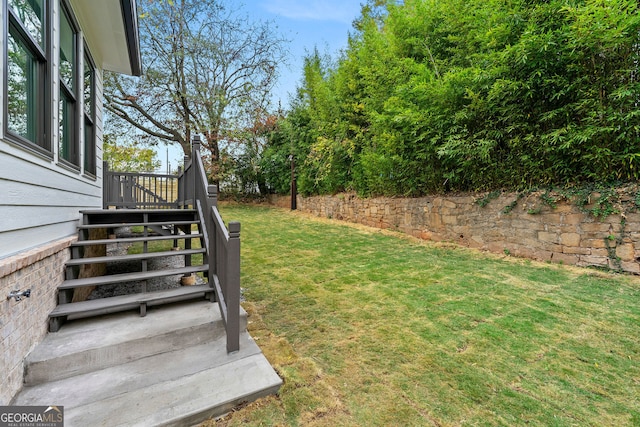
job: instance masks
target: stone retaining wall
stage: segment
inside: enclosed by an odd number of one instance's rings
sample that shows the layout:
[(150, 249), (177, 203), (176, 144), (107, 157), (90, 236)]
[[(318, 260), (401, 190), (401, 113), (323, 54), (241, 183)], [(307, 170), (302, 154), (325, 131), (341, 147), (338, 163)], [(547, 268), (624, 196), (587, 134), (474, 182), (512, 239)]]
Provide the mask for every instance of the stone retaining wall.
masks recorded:
[[(297, 206), (299, 210), (323, 217), (353, 222), (379, 228), (397, 230), (422, 239), (454, 242), (464, 246), (538, 260), (549, 261), (581, 266), (593, 266), (640, 274), (640, 213), (633, 209), (626, 213), (610, 215), (601, 220), (579, 209), (575, 204), (560, 199), (553, 208), (542, 201), (539, 194), (531, 194), (523, 198), (514, 193), (504, 193), (482, 206), (477, 202), (487, 195), (472, 194), (437, 196), (407, 199), (401, 198), (382, 198), (362, 199), (353, 194), (341, 194), (330, 196), (298, 197)], [(272, 197), (272, 203), (285, 208), (290, 207), (290, 196)]]
[[(2, 357), (0, 364), (0, 405), (8, 405), (10, 401), (23, 385), (23, 362), (28, 353), (44, 338), (48, 329), (48, 315), (56, 307), (57, 289), (64, 279), (64, 266), (70, 257), (69, 246), (77, 237), (72, 237), (42, 246), (15, 256), (0, 260), (0, 353)], [(20, 301), (8, 300), (7, 295), (14, 290), (25, 290), (31, 288), (31, 296)]]

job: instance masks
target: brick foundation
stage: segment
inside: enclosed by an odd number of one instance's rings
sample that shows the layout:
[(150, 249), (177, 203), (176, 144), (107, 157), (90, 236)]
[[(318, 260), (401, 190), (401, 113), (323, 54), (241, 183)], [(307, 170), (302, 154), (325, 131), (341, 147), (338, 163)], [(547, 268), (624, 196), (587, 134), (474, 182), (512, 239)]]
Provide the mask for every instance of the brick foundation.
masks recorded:
[[(515, 194), (504, 193), (481, 207), (478, 201), (482, 195), (474, 194), (435, 196), (410, 199), (398, 198), (382, 198), (362, 199), (353, 194), (341, 194), (330, 196), (298, 197), (297, 206), (299, 210), (322, 217), (348, 221), (378, 228), (397, 230), (422, 239), (454, 242), (464, 246), (500, 253), (507, 253), (515, 256), (580, 266), (591, 266), (616, 269), (635, 274), (640, 274), (640, 212), (631, 212), (609, 216), (601, 220), (582, 212), (577, 206), (565, 201), (558, 201), (555, 208), (545, 205), (537, 194), (532, 194), (521, 199)], [(290, 208), (290, 196), (272, 197), (272, 203), (283, 208)], [(505, 208), (514, 202), (518, 201), (511, 211), (505, 213)]]
[[(15, 394), (23, 387), (23, 362), (28, 353), (43, 339), (47, 332), (49, 313), (56, 307), (57, 289), (64, 279), (64, 265), (70, 257), (69, 246), (77, 237), (69, 237), (5, 259), (0, 260), (0, 352), (3, 356), (0, 371), (4, 374), (0, 378), (0, 405), (8, 405)], [(12, 290), (25, 290), (31, 288), (31, 296), (20, 301), (5, 299)]]

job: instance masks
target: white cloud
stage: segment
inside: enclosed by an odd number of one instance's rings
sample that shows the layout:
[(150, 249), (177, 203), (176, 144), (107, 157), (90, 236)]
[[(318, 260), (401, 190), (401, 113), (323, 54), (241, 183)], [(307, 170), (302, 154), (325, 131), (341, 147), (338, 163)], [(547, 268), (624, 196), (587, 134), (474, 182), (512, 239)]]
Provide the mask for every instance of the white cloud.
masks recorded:
[(262, 5), (268, 12), (286, 17), (290, 19), (301, 20), (336, 21), (349, 24), (359, 15), (360, 7), (360, 0), (265, 0)]

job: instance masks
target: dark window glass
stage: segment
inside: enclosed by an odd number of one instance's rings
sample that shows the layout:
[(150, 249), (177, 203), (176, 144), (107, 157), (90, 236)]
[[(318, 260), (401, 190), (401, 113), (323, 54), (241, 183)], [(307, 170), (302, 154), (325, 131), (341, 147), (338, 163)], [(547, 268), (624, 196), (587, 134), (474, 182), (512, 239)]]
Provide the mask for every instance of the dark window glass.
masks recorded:
[(75, 128), (75, 104), (69, 97), (65, 91), (61, 89), (59, 107), (60, 129), (59, 156), (63, 159), (77, 165), (77, 159), (78, 155), (74, 130)]
[(62, 82), (64, 82), (69, 90), (73, 92), (75, 88), (75, 77), (76, 49), (76, 33), (73, 28), (66, 12), (61, 14), (60, 25), (60, 78)]
[(27, 32), (32, 37), (33, 41), (37, 44), (44, 50), (44, 34), (45, 29), (44, 20), (44, 0), (8, 0), (8, 3), (11, 8), (15, 19), (19, 20), (21, 25)]
[(84, 71), (84, 83), (83, 87), (84, 103), (84, 110), (87, 115), (93, 116), (94, 112), (94, 108), (95, 76), (95, 69), (91, 60), (89, 56), (85, 54)]
[(77, 122), (77, 97), (76, 90), (77, 62), (76, 58), (77, 44), (77, 35), (66, 7), (61, 2), (60, 27), (60, 63), (59, 67), (60, 87), (59, 124), (59, 157), (75, 165), (80, 166), (78, 129)]
[(95, 128), (94, 124), (95, 118), (95, 69), (89, 56), (85, 55), (84, 59), (83, 88), (84, 114), (84, 164), (85, 172), (94, 175), (96, 174), (96, 167)]
[(46, 92), (47, 76), (45, 25), (45, 0), (8, 0), (8, 31), (6, 35), (7, 42), (6, 46), (7, 82), (5, 103), (7, 112), (6, 129), (9, 136), (21, 143), (29, 142), (48, 150), (50, 145), (46, 135), (47, 99), (49, 99)]
[(38, 73), (39, 63), (26, 46), (16, 35), (11, 32), (8, 39), (8, 88), (7, 92), (8, 102), (8, 129), (18, 135), (35, 143), (39, 132), (38, 118), (38, 101), (40, 97), (38, 81)]

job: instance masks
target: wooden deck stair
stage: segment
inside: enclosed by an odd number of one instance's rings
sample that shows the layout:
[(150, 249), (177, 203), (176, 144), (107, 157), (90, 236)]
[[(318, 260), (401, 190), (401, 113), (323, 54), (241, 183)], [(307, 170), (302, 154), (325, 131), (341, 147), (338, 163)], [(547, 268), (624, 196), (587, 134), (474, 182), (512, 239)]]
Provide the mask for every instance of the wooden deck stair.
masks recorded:
[[(82, 211), (77, 240), (71, 247), (71, 258), (66, 265), (64, 282), (58, 287), (58, 305), (49, 316), (50, 333), (31, 351), (24, 363), (24, 389), (12, 400), (11, 405), (42, 405), (42, 399), (64, 406), (65, 426), (179, 426), (192, 425), (223, 414), (236, 406), (276, 392), (283, 383), (247, 331), (247, 316), (240, 304), (240, 222), (224, 223), (218, 210), (215, 186), (209, 185), (200, 152), (200, 139), (194, 137), (191, 156), (178, 176), (110, 172), (104, 163), (103, 210)], [(170, 283), (154, 283), (158, 277), (182, 277), (204, 272), (204, 284), (186, 286)], [(149, 191), (139, 191), (132, 183), (139, 178), (152, 184), (154, 194), (159, 183), (165, 196), (149, 200)], [(104, 250), (120, 243), (141, 245), (141, 253), (133, 254)], [(181, 250), (152, 252), (156, 242), (184, 242)], [(92, 286), (105, 298), (80, 301)], [(117, 232), (122, 226), (141, 227), (142, 232), (134, 235)], [(156, 210), (116, 209), (127, 206), (136, 207), (154, 206)], [(109, 288), (123, 281), (136, 281), (125, 286), (116, 285), (116, 293)], [(167, 306), (147, 311), (147, 307), (162, 304)], [(183, 257), (184, 265), (173, 261)], [(195, 209), (172, 209), (189, 206)], [(72, 321), (60, 329), (65, 320)]]
[[(58, 287), (58, 306), (50, 313), (49, 330), (56, 333), (65, 320), (100, 315), (139, 308), (141, 317), (145, 315), (148, 306), (164, 304), (191, 299), (207, 298), (214, 301), (213, 287), (207, 285), (178, 287), (161, 291), (147, 292), (146, 281), (154, 278), (183, 275), (187, 276), (202, 272), (206, 275), (209, 269), (206, 251), (192, 244), (193, 239), (199, 240), (202, 247), (202, 225), (196, 211), (187, 209), (131, 210), (97, 210), (81, 212), (81, 221), (78, 227), (78, 241), (71, 245), (72, 259), (66, 264), (65, 281)], [(124, 295), (86, 301), (73, 302), (74, 292), (78, 289), (133, 281), (143, 281), (142, 292), (130, 295)], [(121, 243), (142, 243), (143, 253), (116, 255), (97, 255), (89, 249), (93, 247), (106, 247)], [(99, 264), (110, 266), (124, 263), (135, 270), (99, 276), (83, 277), (88, 266)], [(149, 270), (149, 261), (169, 257), (184, 257), (184, 267), (175, 267)], [(184, 250), (149, 252), (149, 242), (166, 241), (184, 241)], [(140, 227), (144, 230), (136, 236), (122, 236), (115, 232), (123, 227)], [(110, 238), (94, 238), (95, 230), (105, 229)], [(192, 256), (202, 254), (203, 262), (198, 265), (192, 265)], [(154, 231), (159, 229), (172, 230), (170, 234), (158, 234)], [(195, 225), (198, 231), (191, 231)]]

